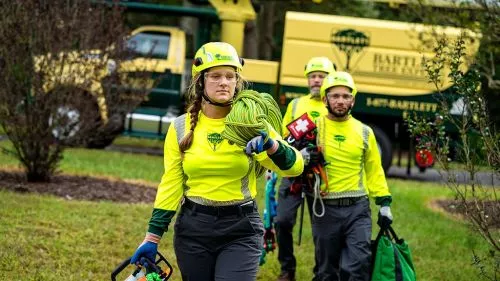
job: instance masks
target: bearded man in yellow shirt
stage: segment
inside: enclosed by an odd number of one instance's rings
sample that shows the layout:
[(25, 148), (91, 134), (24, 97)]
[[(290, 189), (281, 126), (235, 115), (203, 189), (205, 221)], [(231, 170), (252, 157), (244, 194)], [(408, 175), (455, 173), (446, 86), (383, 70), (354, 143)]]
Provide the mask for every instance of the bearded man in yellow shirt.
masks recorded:
[(368, 196), (375, 198), (375, 203), (380, 206), (378, 223), (382, 227), (386, 227), (392, 223), (392, 216), (390, 208), (392, 198), (387, 185), (376, 140), (372, 129), (350, 115), (350, 111), (354, 105), (357, 89), (352, 77), (348, 72), (337, 72), (325, 77), (320, 92), (321, 97), (328, 110), (328, 115), (321, 117), (317, 120), (317, 144), (324, 157), (327, 180), (322, 182), (320, 188), (322, 200), (324, 204), (324, 215), (312, 217), (312, 226), (316, 257), (318, 261), (318, 280), (325, 281), (339, 280), (344, 281), (368, 281), (370, 276), (371, 250), (371, 211)]

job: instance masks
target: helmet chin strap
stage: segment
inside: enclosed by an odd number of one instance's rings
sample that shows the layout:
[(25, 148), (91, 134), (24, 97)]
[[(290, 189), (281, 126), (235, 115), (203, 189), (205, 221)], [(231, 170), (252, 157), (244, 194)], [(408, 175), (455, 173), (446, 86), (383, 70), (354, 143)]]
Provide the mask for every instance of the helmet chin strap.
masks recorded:
[(210, 100), (210, 99), (206, 94), (204, 91), (202, 96), (205, 101), (210, 104), (215, 106), (222, 107), (227, 107), (232, 105), (233, 101), (234, 100), (227, 101), (229, 102), (221, 103), (217, 102)]

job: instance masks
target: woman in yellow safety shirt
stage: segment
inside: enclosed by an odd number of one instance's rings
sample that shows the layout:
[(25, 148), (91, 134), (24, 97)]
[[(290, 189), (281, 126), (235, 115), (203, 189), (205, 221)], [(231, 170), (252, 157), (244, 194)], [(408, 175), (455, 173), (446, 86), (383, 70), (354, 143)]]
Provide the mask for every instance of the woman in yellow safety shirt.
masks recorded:
[(282, 141), (278, 133), (270, 127), (269, 136), (256, 136), (248, 142), (245, 150), (221, 137), (225, 118), (230, 112), (233, 99), (242, 90), (244, 82), (240, 75), (244, 63), (232, 45), (221, 42), (212, 42), (204, 45), (197, 51), (193, 60), (191, 85), (188, 90), (188, 104), (187, 113), (177, 118), (167, 132), (164, 149), (164, 172), (157, 194), (147, 234), (131, 259), (131, 263), (137, 263), (144, 257), (154, 260), (157, 252), (157, 245), (180, 204), (180, 209), (174, 228), (174, 247), (178, 264), (183, 280), (203, 281), (207, 280), (255, 280), (262, 248), (264, 228), (255, 202), (257, 178), (256, 169), (257, 163), (284, 176), (299, 176), (303, 169), (303, 160), (299, 152)]

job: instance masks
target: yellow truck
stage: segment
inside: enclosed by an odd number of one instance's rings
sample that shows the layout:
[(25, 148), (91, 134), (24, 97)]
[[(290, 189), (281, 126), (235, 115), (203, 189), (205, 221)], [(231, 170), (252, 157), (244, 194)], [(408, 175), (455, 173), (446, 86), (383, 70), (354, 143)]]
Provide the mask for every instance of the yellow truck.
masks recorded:
[[(274, 84), (280, 104), (284, 106), (292, 99), (307, 93), (307, 81), (303, 74), (304, 66), (311, 56), (323, 56), (331, 58), (338, 70), (348, 71), (352, 74), (358, 88), (358, 93), (353, 111), (355, 117), (371, 126), (375, 132), (381, 153), (384, 168), (388, 170), (392, 161), (392, 145), (398, 141), (408, 144), (408, 135), (403, 127), (404, 119), (410, 112), (435, 115), (438, 111), (438, 102), (435, 98), (436, 86), (429, 82), (423, 65), (426, 59), (433, 57), (432, 46), (424, 46), (423, 41), (433, 34), (439, 34), (455, 40), (464, 30), (456, 28), (432, 26), (383, 20), (294, 12), (287, 12), (286, 17), (281, 62), (267, 62), (248, 60), (243, 73), (250, 81), (254, 81), (254, 88), (272, 92)], [(467, 47), (468, 56), (472, 58), (478, 49), (480, 40), (473, 40)], [(447, 89), (452, 85), (449, 79), (443, 81), (442, 89)]]
[[(166, 131), (161, 125), (169, 122), (183, 110), (180, 103), (181, 89), (181, 78), (185, 69), (185, 37), (184, 32), (175, 27), (157, 26), (143, 26), (132, 31), (124, 43), (124, 51), (113, 51), (117, 46), (110, 46), (105, 50), (79, 50), (34, 56), (35, 71), (44, 73), (43, 91), (49, 94), (59, 93), (57, 109), (50, 117), (48, 121), (53, 128), (52, 133), (57, 140), (67, 145), (85, 145), (91, 148), (103, 148), (110, 144), (119, 135), (123, 133), (126, 119), (130, 130), (132, 125), (133, 115), (161, 127), (157, 130), (150, 129), (151, 133), (146, 130), (138, 133), (143, 137), (159, 136)], [(136, 108), (137, 103), (142, 103)]]
[[(432, 114), (438, 112), (438, 103), (434, 98), (435, 86), (427, 82), (424, 66), (425, 59), (433, 56), (432, 49), (423, 47), (421, 39), (432, 32), (445, 35), (450, 38), (457, 38), (463, 30), (455, 28), (431, 26), (392, 21), (287, 11), (286, 16), (281, 59), (277, 61), (246, 59), (242, 75), (252, 83), (253, 89), (273, 95), (284, 110), (291, 99), (307, 93), (307, 82), (303, 74), (304, 65), (312, 56), (325, 56), (331, 58), (338, 70), (348, 71), (354, 76), (358, 89), (353, 115), (374, 129), (382, 156), (384, 168), (388, 169), (392, 161), (392, 145), (400, 138), (408, 141), (408, 135), (402, 128), (405, 115), (411, 112)], [(163, 75), (158, 84), (153, 88), (146, 101), (134, 111), (127, 114), (124, 123), (124, 135), (163, 138), (170, 122), (184, 111), (181, 95), (190, 77), (191, 58), (185, 58), (186, 39), (184, 31), (177, 27), (143, 26), (132, 33), (129, 41), (140, 59), (140, 54), (155, 53), (154, 64), (162, 66), (149, 70), (155, 75)], [(221, 21), (220, 40), (232, 43), (241, 54), (245, 21), (256, 16), (249, 0), (232, 1), (210, 0), (210, 4), (216, 9), (179, 7), (131, 2), (122, 2), (128, 9), (162, 14), (199, 17), (203, 22)], [(199, 32), (203, 35), (198, 43), (199, 47), (208, 40), (207, 24), (201, 24)], [(468, 44), (467, 52), (472, 57), (477, 51), (480, 43), (476, 40)], [(443, 89), (451, 86), (450, 81), (443, 81)], [(143, 60), (144, 64), (150, 63), (150, 58)]]

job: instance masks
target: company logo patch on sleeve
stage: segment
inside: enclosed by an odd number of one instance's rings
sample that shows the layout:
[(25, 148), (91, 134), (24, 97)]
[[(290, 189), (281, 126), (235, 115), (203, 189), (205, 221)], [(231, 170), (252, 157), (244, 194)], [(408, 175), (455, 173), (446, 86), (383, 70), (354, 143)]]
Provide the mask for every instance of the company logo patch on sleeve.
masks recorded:
[(292, 136), (297, 140), (301, 139), (308, 133), (314, 130), (316, 127), (315, 123), (309, 118), (307, 113), (305, 113), (290, 123), (286, 126)]

